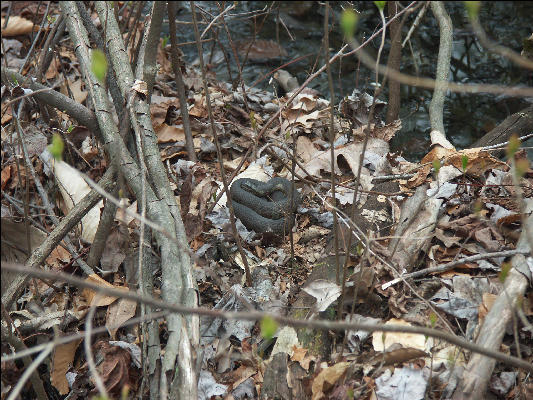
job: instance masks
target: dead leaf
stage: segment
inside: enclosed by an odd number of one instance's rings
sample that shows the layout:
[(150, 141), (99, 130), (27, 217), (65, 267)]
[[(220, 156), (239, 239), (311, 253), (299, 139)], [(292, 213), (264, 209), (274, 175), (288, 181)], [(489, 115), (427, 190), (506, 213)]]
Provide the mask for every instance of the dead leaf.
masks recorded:
[(314, 307), (316, 311), (321, 312), (325, 311), (341, 294), (341, 288), (336, 284), (327, 280), (323, 279), (317, 279), (309, 283), (305, 287), (301, 289), (316, 299)]
[(100, 260), (100, 265), (105, 277), (109, 273), (116, 272), (126, 257), (126, 251), (129, 238), (127, 233), (120, 227), (114, 227), (107, 239), (105, 247)]
[(115, 340), (115, 335), (119, 328), (119, 326), (131, 318), (135, 316), (136, 309), (136, 305), (137, 305), (135, 301), (121, 298), (116, 302), (115, 302), (109, 306), (106, 315), (106, 323), (105, 325), (109, 332), (112, 339)]
[(65, 375), (72, 366), (77, 347), (81, 344), (82, 338), (68, 343), (56, 346), (52, 358), (52, 369), (50, 376), (52, 385), (58, 390), (61, 395), (65, 395), (69, 393), (70, 390), (68, 382)]
[[(397, 343), (403, 346), (402, 347), (418, 349), (424, 351), (428, 351), (431, 347), (433, 342), (432, 338), (427, 338), (423, 335), (419, 334), (399, 332), (374, 332), (372, 335), (372, 343), (375, 351), (384, 351), (392, 345)], [(388, 325), (392, 324), (396, 325), (411, 326), (411, 324), (403, 320), (392, 318), (384, 324)]]
[(131, 364), (132, 357), (129, 351), (121, 347), (112, 345), (107, 342), (101, 341), (93, 346), (96, 358), (103, 361), (97, 367), (99, 373), (100, 373), (106, 388), (113, 396), (118, 396), (126, 385), (136, 387), (134, 376), (136, 375)]
[[(46, 150), (39, 155), (41, 159), (54, 173), (54, 177), (58, 182), (62, 196), (68, 212), (88, 194), (91, 190), (87, 183), (82, 178), (77, 170), (65, 162), (53, 159), (50, 153)], [(92, 243), (100, 220), (100, 210), (103, 206), (103, 201), (99, 201), (82, 219), (82, 228), (81, 237), (87, 242)]]
[(325, 397), (325, 392), (329, 391), (333, 386), (344, 374), (347, 369), (351, 364), (347, 362), (341, 362), (336, 364), (321, 371), (318, 375), (313, 381), (312, 388), (312, 399), (315, 400), (321, 399)]
[(13, 167), (13, 164), (9, 164), (4, 168), (2, 169), (1, 174), (1, 190), (3, 191), (5, 187), (10, 180)]
[(11, 37), (21, 35), (29, 34), (33, 31), (39, 31), (39, 26), (34, 24), (33, 22), (21, 17), (17, 16), (10, 16), (7, 26), (4, 29), (5, 19), (1, 17), (1, 24), (2, 28), (1, 32), (3, 37)]
[[(110, 296), (103, 294), (96, 296), (97, 292), (91, 289), (85, 288), (82, 292), (82, 296), (86, 299), (88, 306), (106, 306), (112, 304), (118, 297)], [(112, 288), (121, 290), (128, 291), (128, 288), (115, 286), (111, 284), (95, 274), (90, 274), (85, 280), (90, 283), (96, 284), (103, 287)]]
[(134, 83), (132, 87), (132, 89), (139, 93), (145, 96), (149, 95), (148, 94), (147, 85), (144, 81), (137, 79)]
[(183, 127), (174, 126), (170, 126), (164, 123), (153, 128), (156, 134), (158, 139), (158, 143), (177, 142), (181, 141), (185, 141), (185, 135)]
[(494, 303), (498, 296), (494, 294), (488, 293), (483, 293), (482, 299), (483, 297), (483, 299), (478, 308), (479, 324), (482, 325), (485, 317), (491, 309)]
[[(72, 93), (75, 101), (81, 104), (85, 101), (88, 95), (88, 93), (85, 89), (81, 89), (84, 84), (83, 79), (79, 79), (73, 82), (69, 81), (69, 86)], [(66, 89), (67, 88), (62, 85), (61, 90), (62, 93), (66, 95), (67, 93)]]
[(411, 348), (400, 348), (388, 352), (376, 354), (370, 362), (369, 360), (369, 364), (374, 365), (378, 365), (382, 363), (384, 366), (407, 362), (419, 358), (424, 358), (430, 356), (426, 352), (419, 349)]

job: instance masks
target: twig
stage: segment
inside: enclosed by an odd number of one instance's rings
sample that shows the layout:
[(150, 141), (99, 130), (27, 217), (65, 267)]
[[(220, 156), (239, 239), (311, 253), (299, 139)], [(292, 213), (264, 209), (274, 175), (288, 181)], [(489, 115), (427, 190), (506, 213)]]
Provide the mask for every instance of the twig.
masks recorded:
[(459, 265), (470, 262), (491, 258), (512, 256), (518, 254), (527, 254), (527, 251), (515, 250), (508, 250), (504, 251), (481, 254), (477, 254), (472, 256), (462, 258), (455, 261), (433, 267), (427, 268), (410, 273), (402, 275), (401, 278), (397, 278), (382, 285), (381, 288), (384, 290), (406, 279), (416, 278), (435, 273), (440, 273), (448, 271)]
[[(2, 306), (2, 312), (8, 322), (7, 324), (2, 320), (1, 335), (2, 342), (7, 343), (13, 347), (16, 354), (27, 352), (29, 350), (21, 338), (21, 336), (10, 317), (8, 311)], [(48, 397), (44, 388), (43, 382), (37, 371), (34, 371), (29, 378), (38, 400), (47, 400)], [(29, 354), (25, 354), (21, 356), (25, 369), (29, 368), (33, 361)], [(41, 345), (42, 349), (35, 351), (37, 352), (43, 350), (47, 347), (48, 343)], [(8, 330), (13, 326), (13, 331)], [(4, 363), (3, 359), (1, 363)]]
[(229, 6), (224, 10), (215, 16), (212, 20), (204, 30), (200, 36), (200, 40), (202, 39), (209, 30), (213, 24), (217, 21), (217, 19), (222, 17), (231, 10), (235, 8), (236, 4), (234, 3), (230, 6)]
[[(492, 84), (460, 84), (452, 82), (447, 82), (444, 88), (450, 91), (462, 93), (471, 93), (475, 94), (482, 93), (505, 94), (511, 97), (524, 97), (533, 96), (533, 88), (518, 86), (509, 87)], [(385, 66), (379, 64), (378, 69), (379, 73), (407, 85), (430, 89), (434, 89), (437, 86), (435, 80), (429, 78), (415, 77), (405, 74), (393, 69), (389, 69)], [(369, 68), (374, 69), (375, 65), (375, 60), (366, 52), (355, 38), (348, 40), (353, 49), (352, 52), (344, 54), (345, 57), (347, 54), (356, 53), (362, 62)]]
[(195, 36), (198, 42), (197, 45), (204, 89), (206, 98), (206, 102), (210, 123), (211, 132), (215, 142), (221, 177), (226, 195), (227, 195), (227, 203), (230, 214), (230, 220), (232, 231), (240, 253), (245, 268), (246, 280), (248, 286), (252, 286), (252, 279), (250, 269), (247, 260), (236, 226), (232, 199), (230, 194), (229, 187), (224, 168), (222, 154), (218, 137), (215, 127), (215, 123), (212, 110), (209, 92), (204, 64), (202, 47), (199, 41), (200, 39), (196, 17), (195, 6), (193, 1), (191, 1), (191, 9), (194, 26)]
[(169, 19), (169, 32), (171, 44), (171, 60), (177, 88), (180, 105), (180, 109), (185, 133), (186, 145), (188, 156), (190, 161), (196, 162), (197, 158), (195, 153), (191, 126), (189, 117), (187, 99), (185, 91), (185, 87), (181, 70), (182, 65), (178, 53), (178, 47), (176, 35), (176, 26), (175, 21), (176, 7), (176, 3), (171, 1), (167, 4)]
[(533, 61), (526, 58), (515, 52), (509, 48), (498, 44), (489, 40), (486, 34), (479, 21), (479, 15), (477, 15), (471, 20), (472, 26), (482, 45), (489, 50), (499, 54), (504, 57), (509, 59), (520, 67), (525, 68), (532, 70), (533, 68)]
[(410, 38), (412, 34), (420, 22), (426, 11), (430, 3), (429, 2), (425, 2), (425, 3), (419, 12), (419, 13), (415, 19), (406, 36), (406, 37), (402, 43), (402, 48), (404, 47), (407, 42)]
[[(35, 268), (43, 262), (50, 253), (61, 241), (72, 228), (77, 225), (83, 216), (100, 201), (101, 197), (96, 191), (91, 190), (80, 202), (74, 206), (66, 217), (62, 219), (59, 223), (43, 242), (40, 246), (34, 249), (29, 259), (27, 260), (25, 265)], [(8, 310), (17, 296), (24, 286), (25, 281), (25, 277), (21, 276), (17, 276), (16, 280), (14, 280), (8, 288), (2, 292), (2, 301)], [(113, 184), (111, 177), (112, 174), (108, 171), (102, 178), (100, 182), (103, 187), (107, 188)], [(93, 273), (91, 268), (87, 273)]]
[[(335, 171), (335, 148), (334, 144), (335, 140), (334, 119), (335, 100), (332, 75), (331, 70), (331, 65), (329, 62), (330, 55), (329, 50), (329, 14), (330, 6), (328, 1), (325, 5), (324, 28), (324, 44), (323, 42), (324, 55), (326, 62), (326, 66), (328, 85), (330, 96), (329, 130), (330, 150), (330, 159), (331, 171)], [(341, 282), (339, 252), (339, 242), (338, 238), (339, 234), (338, 229), (338, 218), (336, 210), (336, 190), (335, 173), (332, 173), (330, 185), (333, 207), (332, 211), (333, 215), (333, 232), (336, 272), (336, 282), (338, 286)], [(340, 306), (338, 311), (337, 318), (342, 320), (342, 302), (339, 302)], [(296, 148), (296, 143), (294, 145)]]
[[(431, 138), (432, 144), (443, 144), (445, 141), (446, 133), (444, 127), (443, 117), (444, 103), (446, 91), (446, 84), (448, 80), (451, 56), (452, 48), (452, 33), (453, 27), (451, 19), (447, 13), (443, 4), (441, 1), (430, 2), (432, 10), (439, 24), (440, 38), (437, 66), (435, 83), (435, 87), (429, 109), (429, 113), (431, 128)], [(447, 145), (453, 147), (448, 141)], [(439, 136), (441, 140), (437, 140)]]
[(88, 288), (98, 292), (120, 298), (125, 298), (177, 313), (187, 315), (193, 314), (232, 320), (238, 320), (257, 321), (267, 317), (274, 319), (280, 324), (300, 328), (310, 328), (339, 331), (352, 330), (362, 330), (370, 332), (378, 331), (385, 332), (399, 332), (416, 333), (440, 339), (474, 352), (479, 353), (527, 371), (533, 372), (533, 365), (526, 361), (495, 351), (489, 350), (453, 335), (436, 329), (414, 326), (351, 323), (343, 322), (334, 322), (327, 320), (299, 320), (275, 314), (255, 311), (251, 312), (231, 312), (208, 309), (203, 307), (193, 308), (154, 299), (148, 296), (142, 296), (135, 292), (106, 287), (63, 273), (29, 268), (10, 263), (2, 263), (1, 269), (18, 273), (29, 274), (37, 278), (63, 281), (78, 287)]
[[(100, 375), (97, 370), (92, 353), (91, 346), (92, 318), (93, 319), (96, 309), (96, 305), (92, 304), (90, 308), (89, 312), (86, 318), (85, 327), (84, 347), (87, 361), (88, 365), (96, 386), (101, 397), (108, 398), (107, 391)], [(102, 295), (98, 292), (95, 297), (97, 299)]]
[(41, 353), (24, 372), (19, 379), (16, 385), (11, 392), (7, 399), (8, 400), (13, 400), (17, 399), (20, 392), (32, 374), (37, 368), (48, 356), (52, 351), (54, 347), (54, 343), (48, 343), (46, 347)]
[[(154, 313), (143, 317), (132, 318), (123, 323), (117, 323), (107, 326), (102, 326), (92, 329), (91, 334), (92, 335), (109, 332), (110, 329), (115, 329), (157, 319), (165, 317), (168, 313), (168, 311)], [(22, 358), (39, 352), (46, 348), (49, 343), (43, 343), (12, 354), (2, 355), (1, 360), (3, 363)], [(55, 347), (85, 338), (85, 331), (57, 338), (53, 343), (54, 347)]]
[(33, 96), (37, 94), (54, 90), (58, 87), (59, 87), (62, 82), (60, 82), (62, 81), (58, 82), (53, 86), (49, 88), (45, 88), (33, 91), (28, 89), (23, 89), (26, 93), (23, 95), (12, 99), (3, 103), (3, 105), (8, 106), (23, 99)]
[[(495, 145), (487, 146), (481, 148), (482, 150), (486, 150), (495, 149), (506, 147), (509, 143), (509, 141), (507, 141)], [(533, 134), (528, 134), (517, 138), (522, 142), (532, 137), (533, 137)]]
[[(26, 66), (30, 58), (33, 57), (33, 53), (35, 48), (36, 43), (39, 41), (39, 38), (44, 28), (45, 22), (47, 19), (51, 3), (52, 2), (48, 2), (47, 7), (43, 15), (43, 16), (37, 35), (33, 38), (31, 46), (22, 64), (19, 69), (18, 73), (22, 73), (22, 72)], [(33, 35), (33, 29), (32, 31), (32, 37)]]

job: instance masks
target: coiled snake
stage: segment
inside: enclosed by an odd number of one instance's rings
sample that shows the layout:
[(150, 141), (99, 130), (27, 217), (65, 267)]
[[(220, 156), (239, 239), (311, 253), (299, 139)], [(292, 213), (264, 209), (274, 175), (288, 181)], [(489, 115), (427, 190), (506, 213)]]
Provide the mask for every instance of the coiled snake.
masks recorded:
[(230, 189), (235, 214), (248, 229), (251, 229), (259, 233), (270, 232), (280, 235), (284, 235), (288, 233), (294, 224), (294, 213), (300, 201), (300, 197), (298, 191), (294, 190), (293, 194), (294, 200), (290, 197), (292, 183), (286, 179), (280, 177), (276, 177), (266, 182), (259, 181), (254, 179), (246, 178), (239, 179), (234, 182)]

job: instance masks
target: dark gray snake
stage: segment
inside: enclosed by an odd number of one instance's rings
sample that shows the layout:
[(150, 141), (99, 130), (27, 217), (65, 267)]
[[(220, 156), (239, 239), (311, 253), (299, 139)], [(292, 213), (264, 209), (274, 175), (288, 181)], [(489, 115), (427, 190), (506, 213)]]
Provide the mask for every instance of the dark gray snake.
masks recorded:
[(284, 235), (288, 233), (294, 224), (294, 213), (300, 201), (300, 197), (297, 190), (294, 191), (294, 197), (292, 205), (290, 195), (292, 183), (284, 178), (277, 177), (265, 182), (259, 181), (254, 179), (244, 178), (236, 180), (232, 185), (230, 190), (235, 214), (248, 229), (251, 229), (259, 233), (270, 232), (280, 235)]

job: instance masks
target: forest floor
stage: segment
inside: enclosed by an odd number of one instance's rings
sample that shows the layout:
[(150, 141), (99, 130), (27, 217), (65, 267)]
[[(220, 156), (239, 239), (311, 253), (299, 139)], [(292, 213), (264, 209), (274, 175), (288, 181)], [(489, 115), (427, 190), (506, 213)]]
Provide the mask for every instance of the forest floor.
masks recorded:
[[(434, 148), (417, 164), (389, 151), (388, 143), (401, 127), (401, 120), (385, 126), (380, 119), (385, 103), (376, 103), (376, 117), (369, 122), (372, 95), (356, 92), (343, 100), (333, 119), (335, 157), (331, 163), (330, 138), (331, 111), (329, 101), (314, 91), (303, 91), (289, 104), (290, 92), (283, 96), (251, 87), (235, 87), (209, 76), (210, 98), (227, 181), (245, 177), (265, 181), (277, 175), (293, 181), (302, 198), (292, 231), (285, 236), (249, 231), (238, 220), (236, 226), (252, 276), (252, 286), (246, 286), (244, 263), (232, 232), (225, 194), (215, 201), (223, 186), (200, 72), (188, 65), (183, 72), (197, 162), (188, 161), (183, 124), (168, 48), (158, 51), (159, 68), (150, 107), (160, 152), (180, 209), (194, 263), (193, 270), (201, 306), (227, 311), (261, 310), (304, 320), (323, 319), (333, 322), (341, 309), (343, 322), (394, 324), (434, 328), (474, 343), (514, 266), (513, 258), (524, 254), (521, 232), (533, 195), (533, 171), (529, 166), (513, 180), (516, 161), (527, 158), (524, 150), (517, 150), (507, 162), (480, 148), (461, 151)], [(447, 398), (454, 392), (457, 373), (467, 370), (474, 351), (438, 338), (410, 333), (297, 329), (282, 326), (270, 339), (258, 323), (201, 318), (202, 363), (199, 384), (200, 398), (352, 398), (369, 399), (403, 391), (403, 398)], [(89, 189), (77, 170), (98, 181), (110, 165), (102, 146), (90, 130), (60, 112), (47, 122), (40, 114), (41, 106), (30, 98), (20, 110), (17, 88), (2, 87), (2, 262), (22, 263), (54, 228), (36, 180), (40, 181), (60, 221)], [(19, 343), (28, 348), (87, 330), (86, 318), (96, 292), (62, 283), (32, 278), (11, 309), (2, 308), (2, 400), (27, 368), (17, 360), (3, 360)], [(126, 323), (140, 314), (138, 304), (107, 296), (99, 301), (92, 326), (108, 328), (93, 336), (93, 348), (107, 390), (118, 397), (126, 384), (131, 396), (139, 395), (142, 338), (139, 325)], [(119, 209), (94, 275), (83, 274), (66, 248), (59, 245), (45, 260), (46, 269), (68, 273), (114, 288), (135, 288), (141, 222)], [(51, 398), (81, 398), (95, 394), (81, 337), (56, 347), (38, 374)], [(533, 292), (531, 284), (517, 299), (508, 300), (513, 317), (504, 329), (500, 352), (533, 362)], [(49, 82), (60, 82), (56, 89), (90, 108), (89, 97), (70, 42), (64, 40), (44, 77)], [(525, 398), (533, 392), (533, 382), (527, 372), (499, 360), (489, 381), (490, 394), (496, 398)], [(68, 234), (82, 258), (89, 253), (103, 203), (99, 203), (90, 219)], [(17, 36), (3, 40), (6, 64), (13, 69), (25, 62), (19, 51), (28, 39)], [(54, 134), (59, 134), (64, 142), (63, 160), (51, 167), (47, 150)], [(126, 187), (119, 195), (130, 211), (137, 212), (137, 203)], [(336, 218), (332, 211), (331, 174), (336, 180)], [(16, 109), (23, 129), (24, 151), (12, 112)], [(160, 294), (161, 276), (156, 262), (154, 296)], [(281, 106), (284, 111), (266, 130), (261, 130)], [(11, 284), (2, 271), (2, 292)], [(33, 393), (29, 383), (23, 392), (27, 399)], [(35, 60), (24, 68), (23, 75), (35, 67)], [(366, 142), (362, 168), (358, 164)], [(25, 162), (24, 152), (31, 161), (32, 169)], [(333, 223), (338, 220), (337, 241)], [(3, 340), (12, 334), (20, 340)], [(354, 206), (355, 182), (359, 183)]]

